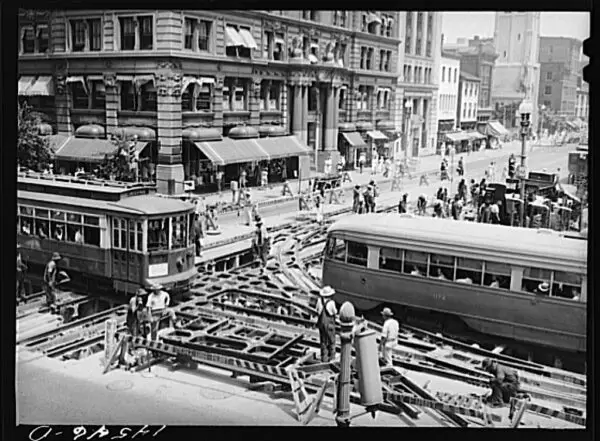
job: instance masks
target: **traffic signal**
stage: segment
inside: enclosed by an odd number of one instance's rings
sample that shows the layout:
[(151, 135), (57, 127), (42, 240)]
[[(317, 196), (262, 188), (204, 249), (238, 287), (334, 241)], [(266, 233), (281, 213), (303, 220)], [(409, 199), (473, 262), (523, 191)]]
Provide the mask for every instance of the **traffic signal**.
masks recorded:
[(516, 161), (513, 159), (515, 158), (509, 158), (508, 167), (508, 174), (509, 178), (513, 179), (516, 171)]

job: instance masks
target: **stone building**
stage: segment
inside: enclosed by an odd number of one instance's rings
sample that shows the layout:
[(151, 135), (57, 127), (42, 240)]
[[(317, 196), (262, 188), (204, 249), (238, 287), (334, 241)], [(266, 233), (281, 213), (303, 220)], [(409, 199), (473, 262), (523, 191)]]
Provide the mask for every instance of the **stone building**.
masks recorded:
[(441, 67), (439, 74), (439, 86), (437, 99), (438, 103), (437, 117), (438, 127), (436, 151), (440, 153), (445, 143), (446, 134), (453, 132), (457, 126), (457, 111), (459, 99), (459, 77), (461, 69), (461, 65), (460, 56), (454, 53), (443, 52), (440, 63)]
[(456, 115), (457, 125), (461, 130), (468, 131), (473, 131), (476, 129), (477, 121), (477, 114), (479, 99), (481, 79), (467, 72), (461, 71), (459, 77), (458, 105)]
[(160, 192), (181, 193), (184, 181), (194, 179), (201, 188), (213, 185), (216, 170), (224, 170), (226, 182), (237, 178), (243, 166), (253, 177), (261, 167), (282, 170), (291, 178), (295, 172), (307, 177), (311, 168), (322, 171), (324, 159), (331, 157), (334, 163), (342, 153), (351, 165), (362, 148), (370, 155), (372, 147), (384, 152), (397, 128), (395, 120), (398, 51), (401, 46), (399, 12), (378, 11), (268, 11), (124, 10), (84, 10), (22, 12), (19, 19), (19, 96), (37, 109), (46, 123), (42, 129), (54, 135), (58, 154), (85, 162), (111, 148), (107, 136), (123, 129), (138, 136), (140, 154), (153, 164)]
[(585, 60), (580, 63), (580, 67), (577, 78), (577, 96), (576, 113), (576, 117), (580, 118), (583, 122), (587, 123), (589, 118), (589, 86), (587, 82), (583, 79), (583, 68), (588, 64), (589, 60)]

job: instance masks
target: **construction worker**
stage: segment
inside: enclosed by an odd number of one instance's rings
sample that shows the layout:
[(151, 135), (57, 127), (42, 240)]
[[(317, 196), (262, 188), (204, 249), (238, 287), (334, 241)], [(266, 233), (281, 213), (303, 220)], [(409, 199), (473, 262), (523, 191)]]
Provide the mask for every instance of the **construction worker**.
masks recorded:
[(139, 288), (131, 299), (130, 299), (127, 311), (126, 321), (127, 327), (130, 333), (133, 337), (137, 336), (140, 328), (139, 313), (144, 307), (143, 302), (143, 296), (147, 294), (146, 290)]
[(160, 324), (163, 318), (167, 317), (170, 321), (169, 326), (177, 325), (177, 318), (173, 310), (169, 308), (170, 300), (169, 294), (165, 291), (163, 286), (159, 284), (152, 284), (149, 288), (150, 293), (147, 300), (146, 307), (148, 308), (151, 315), (152, 325), (152, 338), (156, 339), (157, 332)]
[(407, 200), (408, 194), (406, 193), (404, 194), (403, 194), (402, 198), (399, 203), (398, 207), (398, 211), (400, 214), (407, 213), (408, 208), (408, 204)]
[(385, 320), (383, 325), (380, 346), (380, 351), (381, 357), (384, 361), (386, 366), (393, 367), (392, 356), (393, 348), (398, 344), (399, 322), (393, 318), (393, 313), (390, 308), (386, 307), (382, 310), (381, 314)]
[(495, 376), (490, 382), (490, 386), (492, 390), (492, 394), (485, 400), (488, 405), (492, 407), (499, 407), (503, 405), (503, 403), (510, 403), (510, 399), (515, 396), (516, 396), (519, 390), (519, 379), (516, 371), (499, 365), (496, 360), (491, 360), (487, 358), (483, 360), (482, 365), (483, 370)]
[(25, 273), (28, 269), (27, 265), (23, 262), (21, 252), (21, 246), (17, 244), (17, 265), (16, 272), (17, 270), (16, 277), (16, 289), (17, 297), (18, 301), (25, 300), (26, 295), (25, 284)]
[(256, 229), (255, 236), (253, 242), (253, 247), (255, 254), (262, 262), (266, 266), (269, 253), (269, 239), (267, 230), (262, 221), (261, 217), (257, 215), (256, 220)]
[(46, 265), (43, 279), (46, 298), (47, 306), (51, 308), (55, 306), (56, 298), (56, 284), (58, 272), (57, 264), (62, 258), (58, 252), (54, 252), (50, 261)]
[(335, 290), (329, 286), (325, 286), (320, 291), (320, 296), (316, 307), (318, 314), (317, 327), (319, 332), (321, 351), (321, 360), (325, 363), (331, 361), (335, 356), (336, 329), (335, 318), (337, 314), (337, 311), (335, 303), (332, 298), (335, 294)]
[(203, 244), (204, 238), (204, 224), (201, 218), (201, 214), (195, 213), (195, 217), (193, 227), (194, 238), (195, 248), (195, 253), (197, 257), (201, 257), (201, 252)]

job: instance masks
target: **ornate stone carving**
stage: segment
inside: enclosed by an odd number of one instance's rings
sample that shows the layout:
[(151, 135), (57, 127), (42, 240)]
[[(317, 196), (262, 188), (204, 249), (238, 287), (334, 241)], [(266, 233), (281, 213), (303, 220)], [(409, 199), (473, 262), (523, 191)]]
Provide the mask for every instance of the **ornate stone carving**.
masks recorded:
[(303, 52), (301, 47), (302, 43), (299, 37), (297, 36), (292, 39), (292, 41), (290, 51), (293, 59), (301, 59), (303, 56)]
[(66, 82), (68, 74), (68, 69), (67, 64), (63, 62), (57, 65), (55, 69), (55, 91), (57, 95), (63, 95), (66, 91), (66, 87), (67, 83)]
[(161, 60), (157, 62), (157, 67), (160, 71), (161, 69), (168, 70), (181, 70), (182, 67), (180, 62), (176, 61), (168, 60)]
[(220, 90), (222, 90), (224, 86), (224, 81), (225, 77), (223, 76), (216, 76), (215, 87), (215, 89)]
[(171, 70), (163, 70), (155, 73), (155, 83), (157, 91), (157, 96), (181, 96), (182, 90), (182, 75), (178, 72), (174, 72)]
[(335, 58), (334, 55), (335, 44), (333, 41), (329, 41), (331, 42), (328, 42), (325, 48), (325, 50), (323, 58), (326, 63), (333, 63)]
[(252, 92), (254, 96), (258, 98), (260, 97), (262, 80), (260, 77), (256, 77), (252, 78)]
[(103, 79), (105, 87), (116, 87), (117, 83), (117, 76), (115, 72), (104, 72), (103, 75)]

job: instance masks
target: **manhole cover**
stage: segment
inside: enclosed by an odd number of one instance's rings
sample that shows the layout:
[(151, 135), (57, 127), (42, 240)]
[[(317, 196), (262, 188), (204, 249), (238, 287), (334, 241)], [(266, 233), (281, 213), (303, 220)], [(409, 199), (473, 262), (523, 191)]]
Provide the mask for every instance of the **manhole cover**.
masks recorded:
[(127, 380), (119, 380), (109, 384), (106, 386), (108, 390), (115, 391), (123, 391), (128, 390), (133, 388), (133, 384), (131, 381)]
[(216, 389), (202, 388), (204, 389), (199, 390), (199, 395), (206, 399), (211, 400), (224, 400), (229, 398), (234, 395), (228, 392)]

